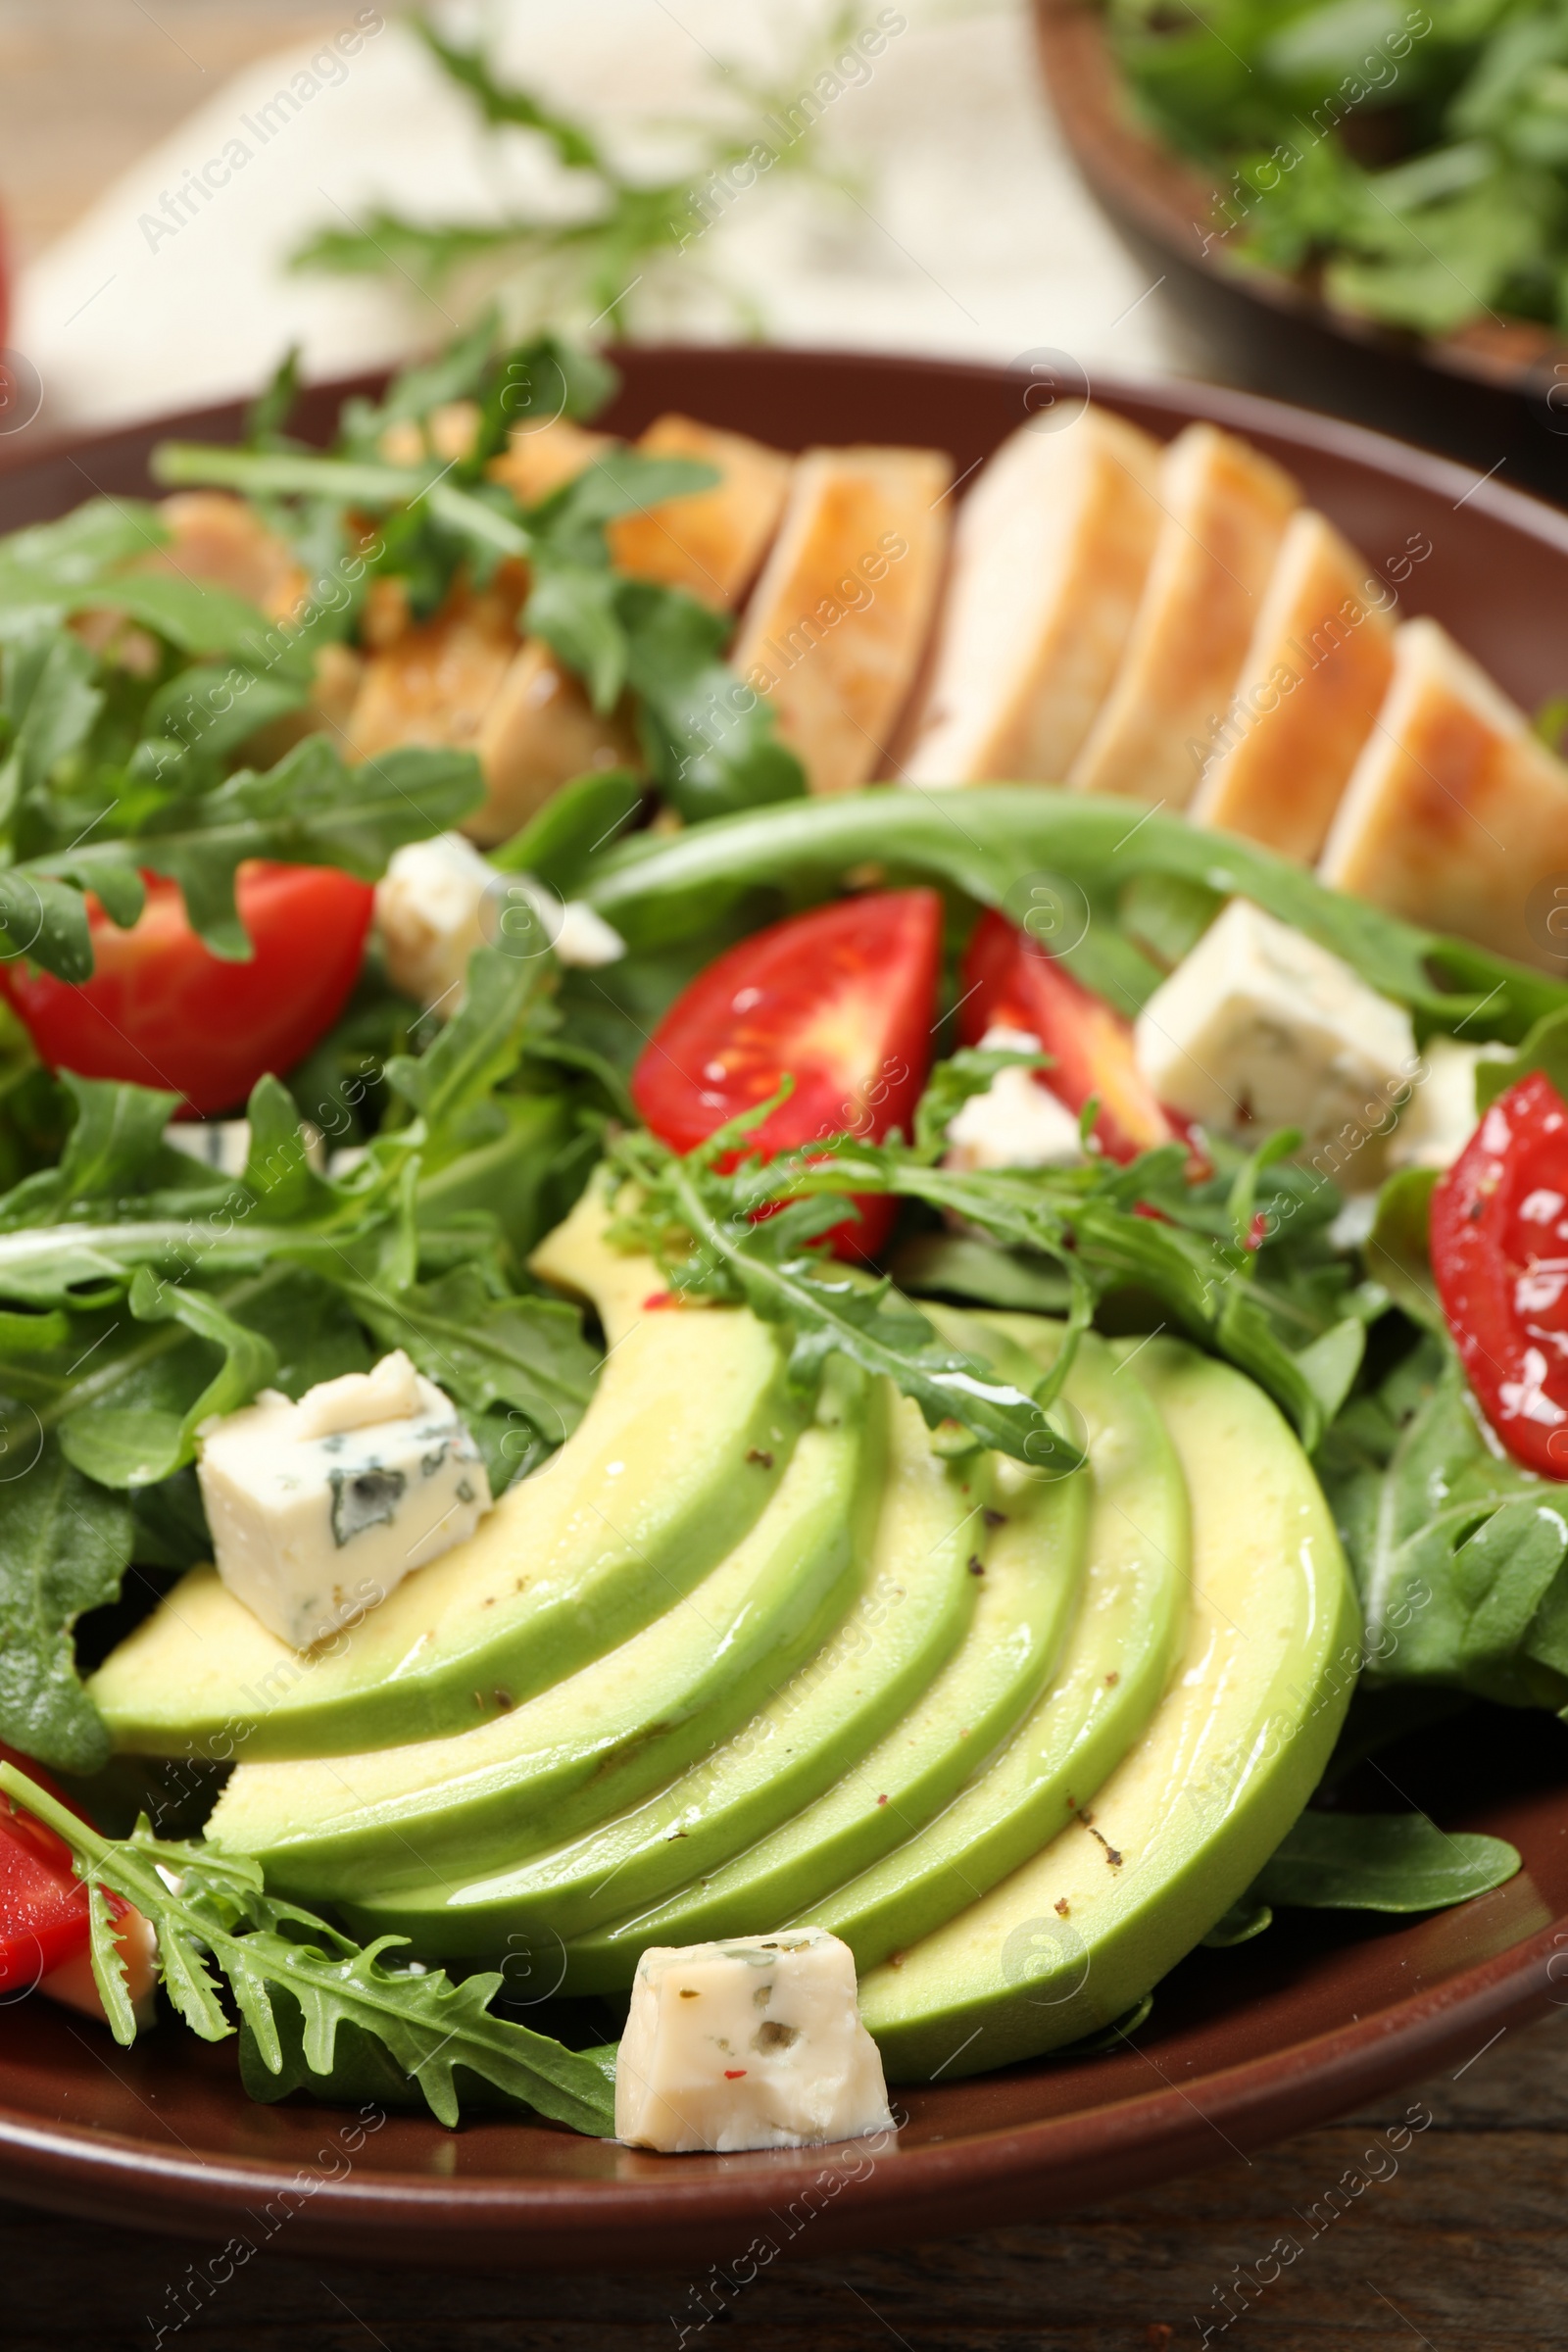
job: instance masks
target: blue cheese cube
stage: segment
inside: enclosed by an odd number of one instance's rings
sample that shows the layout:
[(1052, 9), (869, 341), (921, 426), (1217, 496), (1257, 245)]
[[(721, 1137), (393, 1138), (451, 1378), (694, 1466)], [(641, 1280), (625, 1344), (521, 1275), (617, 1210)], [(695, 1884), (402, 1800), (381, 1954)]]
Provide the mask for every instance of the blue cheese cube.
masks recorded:
[(297, 1648), (308, 1648), (378, 1603), (409, 1574), (469, 1537), (492, 1502), (487, 1476), (473, 1440), (450, 1399), (398, 1349), (369, 1372), (319, 1384), (295, 1402), (275, 1391), (263, 1391), (248, 1408), (208, 1421), (201, 1429), (198, 1473), (220, 1580), (270, 1631)]
[(828, 2143), (893, 2128), (880, 2053), (858, 2017), (855, 1962), (847, 1944), (824, 1931), (807, 1926), (773, 1935), (645, 1950), (640, 1961), (615, 2067), (615, 2128), (619, 2139), (664, 2152), (717, 2152)]
[(1152, 997), (1136, 1021), (1136, 1052), (1141, 1071), (1162, 1102), (1212, 1131), (1260, 1140), (1274, 1128), (1301, 1128), (1306, 1152), (1351, 1127), (1360, 1136), (1388, 1127), (1420, 1066), (1407, 1011), (1369, 988), (1345, 960), (1245, 900), (1236, 899)]

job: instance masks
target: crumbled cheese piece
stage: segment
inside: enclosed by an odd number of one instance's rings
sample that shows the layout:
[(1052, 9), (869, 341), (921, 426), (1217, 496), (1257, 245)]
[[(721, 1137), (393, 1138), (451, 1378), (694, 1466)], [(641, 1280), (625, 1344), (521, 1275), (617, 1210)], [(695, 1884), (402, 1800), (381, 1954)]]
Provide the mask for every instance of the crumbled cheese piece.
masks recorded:
[[(172, 1121), (166, 1127), (164, 1140), (172, 1148), (222, 1175), (237, 1178), (243, 1176), (249, 1159), (251, 1137), (247, 1118)], [(302, 1122), (299, 1132), (305, 1162), (318, 1173), (325, 1167), (324, 1141), (319, 1131), (309, 1122)]]
[(1136, 1050), (1140, 1070), (1162, 1102), (1214, 1130), (1257, 1136), (1286, 1125), (1302, 1129), (1306, 1151), (1352, 1126), (1360, 1135), (1386, 1128), (1418, 1067), (1409, 1016), (1403, 1008), (1376, 993), (1341, 958), (1245, 900), (1233, 900), (1148, 1003), (1136, 1021)]
[(421, 1411), (425, 1400), (421, 1391), (431, 1385), (422, 1382), (407, 1352), (399, 1348), (382, 1357), (369, 1374), (349, 1374), (311, 1388), (295, 1406), (295, 1435), (302, 1439), (325, 1437), (365, 1428), (379, 1422), (411, 1419)]
[(552, 944), (558, 960), (564, 965), (584, 969), (601, 968), (621, 958), (626, 953), (625, 943), (618, 933), (584, 901), (558, 902), (528, 877), (517, 877), (534, 898), (543, 921), (558, 924)]
[(841, 1939), (810, 1927), (684, 1947), (650, 1947), (640, 1959), (616, 2065), (615, 2129), (621, 2140), (672, 2153), (823, 2144), (893, 2127), (879, 2051), (858, 2017), (854, 1957)]
[(1424, 1072), (1417, 1077), (1410, 1101), (1400, 1118), (1387, 1154), (1389, 1169), (1423, 1168), (1446, 1170), (1455, 1161), (1480, 1123), (1476, 1103), (1476, 1073), (1481, 1061), (1508, 1057), (1508, 1048), (1494, 1044), (1472, 1045), (1446, 1037), (1432, 1037), (1423, 1052)]
[(502, 874), (461, 835), (449, 834), (399, 848), (376, 891), (375, 920), (392, 985), (427, 1007), (451, 1014), (461, 998), (470, 954), (478, 945), (497, 942), (508, 900), (519, 901), (538, 919), (542, 937), (562, 963), (594, 969), (615, 960), (626, 952), (620, 936), (582, 901), (564, 904), (533, 876)]
[(470, 1536), (492, 1501), (486, 1472), (470, 1434), (447, 1396), (399, 1350), (382, 1359), (372, 1372), (318, 1384), (296, 1404), (275, 1391), (263, 1391), (252, 1405), (202, 1425), (198, 1473), (220, 1579), (272, 1633), (299, 1649), (309, 1647), (378, 1603), (410, 1573)]
[[(987, 1089), (969, 1098), (950, 1123), (944, 1165), (965, 1171), (1004, 1167), (1024, 1168), (1080, 1164), (1085, 1157), (1078, 1119), (1042, 1081), (1039, 1073), (1015, 1064), (999, 1071)], [(995, 1024), (982, 1037), (982, 1050), (1040, 1053), (1041, 1041), (1033, 1034)]]
[(396, 988), (426, 1006), (438, 1004), (450, 1014), (465, 980), (469, 954), (486, 940), (481, 914), (489, 887), (497, 878), (496, 870), (463, 835), (447, 833), (429, 840), (406, 845), (396, 850), (375, 894), (375, 924), (383, 948), (388, 975)]

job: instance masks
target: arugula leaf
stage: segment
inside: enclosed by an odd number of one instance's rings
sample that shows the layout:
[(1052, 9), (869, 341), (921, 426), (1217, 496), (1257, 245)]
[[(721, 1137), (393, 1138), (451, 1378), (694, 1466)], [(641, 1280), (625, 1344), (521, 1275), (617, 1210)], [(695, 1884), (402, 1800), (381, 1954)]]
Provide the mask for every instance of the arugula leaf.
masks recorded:
[(63, 1421), (60, 1445), (74, 1467), (108, 1488), (138, 1488), (158, 1483), (196, 1458), (196, 1432), (205, 1419), (238, 1409), (271, 1381), (277, 1366), (272, 1344), (235, 1319), (206, 1292), (157, 1278), (146, 1264), (136, 1270), (125, 1300), (137, 1322), (174, 1322), (222, 1350), (221, 1366), (181, 1414), (142, 1404), (103, 1402), (92, 1414), (78, 1411)]
[[(1094, 987), (1088, 953), (1101, 936), (1116, 937), (1116, 910), (1122, 889), (1145, 874), (1197, 883), (1219, 896), (1243, 895), (1340, 956), (1376, 990), (1412, 1008), (1426, 1028), (1463, 1029), (1468, 1038), (1519, 1041), (1543, 1015), (1568, 1007), (1568, 986), (1521, 963), (1402, 921), (1320, 883), (1313, 875), (1261, 848), (1155, 810), (1130, 833), (1114, 808), (1091, 795), (1032, 784), (1027, 793), (1003, 785), (970, 787), (962, 794), (961, 824), (943, 797), (883, 787), (723, 816), (677, 835), (639, 835), (610, 848), (585, 885), (584, 895), (635, 950), (679, 936), (698, 907), (706, 925), (758, 885), (786, 890), (796, 903), (830, 895), (855, 868), (872, 860), (892, 878), (927, 879), (987, 906), (1002, 906), (1011, 885), (1037, 871), (1054, 872), (1082, 889), (1093, 916), (1085, 942), (1061, 957)], [(1110, 1001), (1131, 1016), (1164, 977), (1158, 964), (1120, 940)]]
[[(817, 108), (805, 98), (841, 58), (863, 21), (858, 6), (836, 6), (767, 76), (737, 61), (713, 62), (719, 113), (708, 108), (702, 122), (650, 125), (656, 150), (678, 128), (690, 160), (682, 174), (661, 179), (627, 173), (586, 122), (572, 118), (530, 89), (503, 80), (486, 49), (446, 37), (420, 15), (413, 23), (437, 65), (473, 107), (478, 122), (498, 143), (526, 138), (563, 176), (568, 201), (490, 220), (421, 220), (379, 207), (350, 229), (333, 223), (313, 234), (290, 258), (294, 269), (355, 274), (393, 272), (435, 293), (459, 270), (484, 258), (510, 271), (512, 311), (522, 303), (543, 317), (575, 318), (623, 338), (630, 329), (638, 288), (652, 289), (711, 221), (713, 176), (738, 164), (830, 180), (815, 165)], [(757, 306), (743, 288), (719, 285), (747, 331), (761, 331)]]
[(427, 1134), (436, 1139), (460, 1131), (462, 1119), (515, 1068), (526, 1043), (525, 1019), (546, 976), (543, 958), (513, 957), (500, 948), (484, 947), (471, 954), (464, 1003), (421, 1056), (397, 1055), (387, 1063), (387, 1081), (420, 1115)]
[(69, 1462), (54, 1435), (39, 1428), (35, 1417), (14, 1408), (5, 1414), (4, 1484), (0, 1491), (0, 1719), (6, 1738), (47, 1765), (83, 1774), (99, 1768), (111, 1752), (108, 1734), (76, 1675), (71, 1630), (81, 1613), (116, 1597), (132, 1549), (132, 1521), (128, 1502), (93, 1484)]
[(1301, 1815), (1242, 1901), (1274, 1906), (1364, 1910), (1399, 1914), (1447, 1908), (1492, 1890), (1514, 1877), (1523, 1865), (1516, 1849), (1501, 1839), (1475, 1833), (1446, 1833), (1419, 1814), (1372, 1815), (1310, 1811)]
[(579, 1313), (564, 1303), (539, 1298), (493, 1295), (475, 1267), (459, 1267), (431, 1286), (410, 1285), (389, 1298), (358, 1283), (344, 1286), (363, 1322), (386, 1348), (404, 1348), (421, 1371), (444, 1388), (468, 1413), (483, 1414), (496, 1405), (516, 1407), (553, 1447), (563, 1444), (582, 1418), (593, 1390), (599, 1358), (583, 1337)]
[(1429, 1331), (1374, 1388), (1350, 1398), (1319, 1450), (1315, 1461), (1361, 1590), (1369, 1675), (1379, 1686), (1463, 1689), (1507, 1704), (1562, 1708), (1568, 1697), (1568, 1527), (1559, 1488), (1513, 1463), (1492, 1441), (1446, 1331)]
[[(843, 1219), (843, 1206), (804, 1200), (757, 1224), (736, 1213), (731, 1181), (713, 1173), (713, 1164), (770, 1105), (763, 1105), (681, 1158), (647, 1133), (622, 1138), (612, 1149), (612, 1160), (641, 1188), (645, 1200), (621, 1218), (619, 1234), (634, 1246), (652, 1248), (673, 1286), (695, 1288), (744, 1303), (762, 1320), (785, 1325), (791, 1333), (790, 1379), (801, 1388), (814, 1387), (828, 1354), (840, 1352), (868, 1373), (884, 1377), (917, 1404), (930, 1429), (963, 1431), (982, 1444), (1059, 1476), (1081, 1465), (1082, 1450), (1054, 1425), (1034, 1395), (994, 1376), (987, 1361), (944, 1343), (930, 1321), (894, 1290), (890, 1280), (869, 1281), (807, 1251), (805, 1246)], [(693, 1256), (671, 1256), (667, 1242), (672, 1222), (697, 1245)]]
[[(612, 2095), (603, 2067), (548, 2037), (491, 2014), (488, 2005), (503, 1982), (499, 1973), (475, 1975), (456, 1984), (443, 1973), (391, 1969), (382, 1956), (409, 1939), (387, 1936), (363, 1948), (307, 1910), (267, 1896), (257, 1865), (202, 1846), (157, 1840), (143, 1818), (129, 1839), (106, 1839), (14, 1767), (0, 1764), (0, 1792), (66, 1839), (78, 1877), (132, 1903), (156, 1930), (160, 1976), (174, 2007), (198, 2036), (216, 2042), (236, 2031), (220, 1994), (225, 1985), (249, 2034), (252, 2059), (276, 2076), (284, 2070), (284, 2048), (274, 2004), (281, 1994), (301, 2016), (289, 2039), (310, 2075), (330, 2079), (339, 2028), (350, 2025), (382, 2045), (407, 2080), (416, 2082), (436, 2120), (454, 2128), (460, 2119), (455, 2071), (459, 2066), (542, 2115), (600, 2137), (613, 2132)], [(95, 1891), (91, 1911), (92, 1967), (115, 2038), (127, 2047), (137, 2034), (109, 1904)]]
[(1477, 1115), (1484, 1114), (1492, 1102), (1525, 1076), (1538, 1071), (1545, 1075), (1561, 1094), (1568, 1090), (1568, 1006), (1547, 1013), (1536, 1022), (1511, 1056), (1480, 1061), (1475, 1072)]
[(520, 831), (487, 855), (499, 871), (530, 874), (564, 899), (572, 895), (594, 857), (639, 815), (644, 804), (643, 786), (631, 769), (594, 770), (560, 787)]

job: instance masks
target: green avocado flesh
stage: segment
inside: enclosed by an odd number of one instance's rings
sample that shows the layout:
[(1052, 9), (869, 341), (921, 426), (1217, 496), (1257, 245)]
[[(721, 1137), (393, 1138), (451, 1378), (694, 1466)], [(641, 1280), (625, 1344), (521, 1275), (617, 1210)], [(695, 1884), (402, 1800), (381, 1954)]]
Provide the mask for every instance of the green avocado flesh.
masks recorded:
[(719, 1566), (627, 1642), (506, 1715), (456, 1737), (327, 1758), (239, 1765), (206, 1830), (211, 1842), (263, 1861), (270, 1883), (327, 1900), (522, 1856), (593, 1826), (663, 1783), (750, 1714), (824, 1641), (853, 1599), (864, 1565), (862, 1541), (882, 1467), (865, 1407), (866, 1380), (839, 1357), (828, 1366), (817, 1415), (755, 1525)]
[[(875, 1889), (890, 1873), (898, 1922), (885, 1950), (938, 1922), (992, 1879), (1061, 1825), (1060, 1773), (1090, 1788), (1102, 1751), (1115, 1758), (1158, 1699), (1185, 1592), (1186, 1498), (1179, 1472), (1147, 1396), (1117, 1370), (1102, 1341), (1083, 1340), (1065, 1394), (1084, 1421), (1095, 1475), (1041, 1482), (1013, 1462), (997, 1461), (994, 1502), (1003, 1522), (993, 1528), (968, 1637), (909, 1712), (829, 1791), (755, 1846), (653, 1911), (568, 1943), (565, 1986), (588, 1991), (628, 1986), (643, 1947), (760, 1932), (808, 1917), (855, 1939), (833, 1915), (846, 1902), (829, 1891), (889, 1856), (847, 1890), (851, 1909), (878, 1913)], [(997, 1317), (1003, 1333), (1054, 1357), (1061, 1326)], [(936, 1816), (959, 1825), (958, 1840), (910, 1836)], [(1035, 1756), (1043, 1748), (1056, 1775), (1042, 1812)], [(950, 1802), (964, 1783), (995, 1797), (995, 1805)], [(1020, 1765), (1003, 1788), (998, 1748)], [(1034, 1709), (1041, 1720), (1038, 1739), (1018, 1729)], [(916, 1929), (906, 1925), (906, 1907), (925, 1898)], [(1137, 1535), (1150, 1528), (1158, 1550)]]
[(861, 1978), (860, 2008), (894, 2081), (975, 2074), (1058, 2047), (1111, 2022), (1183, 1957), (1247, 1887), (1305, 1805), (1334, 1744), (1354, 1678), (1342, 1667), (1358, 1642), (1358, 1612), (1334, 1525), (1307, 1460), (1272, 1402), (1240, 1373), (1172, 1342), (1125, 1343), (1125, 1374), (1139, 1379), (1157, 1408), (1185, 1474), (1192, 1510), (1192, 1582), (1185, 1644), (1163, 1698), (1144, 1733), (1088, 1802), (1080, 1789), (1077, 1818), (1031, 1858), (942, 1926)]
[(499, 1856), (489, 1875), (453, 1886), (432, 1875), (427, 1885), (352, 1899), (346, 1907), (358, 1924), (409, 1934), (419, 1951), (456, 1956), (495, 1951), (513, 1935), (570, 1936), (662, 1898), (699, 1871), (743, 1849), (821, 1794), (913, 1704), (961, 1641), (972, 1617), (978, 1581), (968, 1563), (983, 1556), (992, 1466), (984, 1454), (951, 1464), (935, 1453), (917, 1408), (884, 1389), (877, 1400), (888, 1420), (886, 1484), (864, 1577), (853, 1605), (830, 1641), (716, 1750), (647, 1801), (591, 1833), (509, 1868)]
[(784, 1475), (805, 1419), (785, 1391), (785, 1357), (776, 1334), (740, 1308), (647, 1308), (650, 1295), (668, 1296), (653, 1261), (615, 1251), (604, 1239), (604, 1200), (593, 1190), (533, 1257), (536, 1271), (592, 1298), (606, 1330), (608, 1358), (584, 1420), (550, 1462), (504, 1495), (469, 1540), (412, 1575), (357, 1624), (304, 1654), (275, 1638), (205, 1568), (196, 1568), (106, 1661), (89, 1686), (119, 1749), (131, 1752), (261, 1759), (336, 1755), (467, 1732), (612, 1650), (702, 1581), (753, 1527)]
[[(1051, 1687), (1013, 1740), (930, 1826), (859, 1878), (811, 1902), (811, 1918), (848, 1941), (862, 1971), (941, 1925), (1062, 1831), (1144, 1731), (1162, 1696), (1185, 1631), (1192, 1572), (1188, 1490), (1174, 1448), (1147, 1393), (1102, 1343), (1090, 1340), (1080, 1349), (1084, 1373), (1066, 1392), (1086, 1420), (1094, 1478), (1087, 1591), (1066, 1651)], [(991, 1318), (1028, 1346), (1032, 1335), (1025, 1318)]]

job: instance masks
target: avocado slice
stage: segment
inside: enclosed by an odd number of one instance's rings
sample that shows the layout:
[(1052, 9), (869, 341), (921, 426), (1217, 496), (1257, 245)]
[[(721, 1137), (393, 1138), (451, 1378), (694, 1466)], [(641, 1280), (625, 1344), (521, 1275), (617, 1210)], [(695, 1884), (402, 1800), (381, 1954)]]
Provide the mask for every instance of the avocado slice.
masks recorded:
[(839, 1356), (826, 1367), (816, 1414), (760, 1518), (718, 1568), (630, 1640), (513, 1711), (453, 1737), (332, 1758), (242, 1764), (232, 1775), (207, 1827), (208, 1841), (263, 1861), (270, 1885), (304, 1898), (333, 1899), (487, 1864), (499, 1849), (514, 1860), (589, 1829), (668, 1780), (745, 1719), (825, 1640), (850, 1604), (861, 1581), (881, 1480), (880, 1432), (867, 1417), (868, 1380)]
[(1250, 1884), (1306, 1803), (1335, 1741), (1354, 1679), (1360, 1620), (1338, 1536), (1308, 1461), (1273, 1403), (1245, 1376), (1175, 1342), (1121, 1343), (1125, 1367), (1155, 1402), (1184, 1470), (1193, 1511), (1193, 1577), (1187, 1642), (1166, 1693), (1147, 1730), (1085, 1809), (1037, 1855), (942, 1927), (861, 1978), (860, 2010), (896, 2081), (976, 2074), (1060, 2046), (1111, 2022), (1189, 1951)]
[[(1081, 1343), (1084, 1376), (1069, 1392), (1086, 1420), (1095, 1486), (1089, 1542), (1089, 1588), (1066, 1653), (1051, 1686), (1015, 1738), (935, 1821), (858, 1879), (811, 1903), (811, 1915), (850, 1944), (861, 1971), (934, 1930), (1054, 1838), (1091, 1797), (1143, 1732), (1160, 1702), (1185, 1631), (1191, 1568), (1190, 1509), (1181, 1466), (1150, 1396), (1102, 1341)], [(987, 1317), (1032, 1352), (1041, 1352), (1041, 1326), (1030, 1317)]]
[(806, 1419), (786, 1390), (786, 1356), (777, 1334), (739, 1307), (648, 1304), (669, 1297), (656, 1264), (609, 1245), (605, 1195), (596, 1185), (533, 1256), (536, 1272), (594, 1300), (609, 1347), (598, 1388), (577, 1430), (544, 1466), (504, 1494), (470, 1540), (412, 1575), (357, 1625), (303, 1654), (271, 1635), (206, 1568), (194, 1569), (107, 1660), (89, 1686), (119, 1749), (157, 1755), (266, 1758), (335, 1755), (466, 1731), (563, 1679), (625, 1640), (707, 1575), (754, 1524), (783, 1474)]
[[(996, 1458), (995, 1517), (965, 1641), (912, 1707), (838, 1784), (768, 1837), (652, 1912), (591, 1933), (568, 1945), (564, 1990), (607, 1990), (629, 1985), (642, 1948), (770, 1931), (781, 1922), (817, 1916), (824, 1895), (917, 1831), (991, 1760), (1049, 1688), (1083, 1593), (1094, 1471), (1045, 1481), (1015, 1463)], [(1149, 1401), (1135, 1384), (1113, 1379), (1115, 1367), (1102, 1343), (1091, 1335), (1083, 1343), (1065, 1392), (1085, 1421), (1092, 1462), (1099, 1466), (1108, 1447), (1131, 1460), (1150, 1438), (1176, 1494), (1173, 1534), (1185, 1533), (1185, 1494)], [(1102, 1635), (1095, 1649), (1114, 1645), (1107, 1619), (1115, 1621), (1114, 1567), (1102, 1557), (1097, 1564), (1087, 1605)], [(1150, 1478), (1135, 1498), (1124, 1471), (1110, 1494), (1148, 1512)], [(1060, 1324), (1043, 1323), (1029, 1334), (1051, 1355), (1062, 1337)], [(1127, 1548), (1118, 1518), (1100, 1538), (1119, 1561)], [(1096, 1674), (1083, 1703), (1092, 1710), (1107, 1697)], [(1152, 1707), (1163, 1677), (1163, 1656), (1147, 1704)], [(1112, 1506), (1099, 1497), (1094, 1506), (1102, 1521)], [(950, 1909), (969, 1899), (972, 1888), (961, 1888)], [(1125, 1713), (1131, 1689), (1117, 1702)]]
[(703, 1869), (746, 1847), (819, 1795), (906, 1711), (963, 1639), (979, 1586), (968, 1561), (983, 1554), (987, 1534), (983, 1514), (991, 1499), (990, 1461), (984, 1453), (952, 1463), (938, 1454), (916, 1407), (878, 1382), (874, 1400), (888, 1415), (888, 1471), (866, 1575), (853, 1607), (832, 1638), (717, 1749), (647, 1801), (584, 1837), (516, 1864), (501, 1839), (489, 1875), (454, 1885), (431, 1872), (425, 1884), (348, 1900), (346, 1910), (361, 1925), (407, 1934), (420, 1953), (482, 1956), (503, 1948), (510, 1934), (566, 1937), (657, 1901)]

